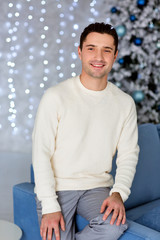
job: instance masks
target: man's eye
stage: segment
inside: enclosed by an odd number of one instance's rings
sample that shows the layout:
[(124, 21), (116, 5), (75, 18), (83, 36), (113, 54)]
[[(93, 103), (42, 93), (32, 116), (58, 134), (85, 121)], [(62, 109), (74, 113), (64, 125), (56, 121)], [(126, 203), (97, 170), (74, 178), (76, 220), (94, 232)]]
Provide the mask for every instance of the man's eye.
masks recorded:
[(108, 50), (105, 50), (105, 52), (110, 53), (112, 51)]
[(89, 48), (87, 49), (92, 51), (93, 49), (94, 48)]

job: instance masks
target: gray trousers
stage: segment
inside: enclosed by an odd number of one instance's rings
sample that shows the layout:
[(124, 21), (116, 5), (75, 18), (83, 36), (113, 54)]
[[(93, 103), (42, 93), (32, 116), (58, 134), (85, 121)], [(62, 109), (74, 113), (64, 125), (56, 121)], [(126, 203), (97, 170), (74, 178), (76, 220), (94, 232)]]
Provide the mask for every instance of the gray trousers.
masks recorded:
[[(111, 215), (107, 218), (106, 222), (102, 220), (103, 214), (100, 214), (100, 209), (103, 202), (109, 195), (110, 188), (100, 187), (102, 188), (98, 188), (85, 191), (61, 191), (57, 192), (58, 197), (58, 201), (61, 207), (65, 223), (66, 228), (65, 232), (60, 231), (61, 236), (61, 240), (117, 240), (123, 233), (128, 227), (127, 223), (123, 225), (116, 226), (116, 222), (112, 225), (110, 225)], [(75, 214), (77, 213), (89, 221), (89, 223), (81, 232), (75, 233)], [(39, 223), (41, 222), (42, 213), (41, 202), (37, 200), (37, 211), (38, 215)], [(55, 240), (54, 231), (52, 240)]]

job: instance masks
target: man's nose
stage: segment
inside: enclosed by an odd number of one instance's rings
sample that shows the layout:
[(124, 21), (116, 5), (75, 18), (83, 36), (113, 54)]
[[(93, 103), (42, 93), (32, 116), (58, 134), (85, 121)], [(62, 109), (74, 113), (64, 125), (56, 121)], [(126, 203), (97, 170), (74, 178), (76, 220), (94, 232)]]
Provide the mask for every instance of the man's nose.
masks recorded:
[(103, 60), (103, 52), (101, 50), (97, 50), (95, 56), (96, 60), (100, 60), (99, 61)]

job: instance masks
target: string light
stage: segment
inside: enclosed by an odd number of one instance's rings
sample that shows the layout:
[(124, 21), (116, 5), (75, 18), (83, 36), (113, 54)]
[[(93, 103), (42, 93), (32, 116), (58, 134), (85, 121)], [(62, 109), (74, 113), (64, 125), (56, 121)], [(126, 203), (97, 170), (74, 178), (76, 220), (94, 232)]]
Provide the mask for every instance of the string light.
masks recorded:
[[(112, 0), (110, 0), (107, 5), (100, 1), (93, 0), (82, 2), (84, 1), (72, 0), (66, 1), (58, 0), (52, 1), (40, 0), (35, 3), (33, 0), (17, 1), (10, 0), (5, 6), (5, 11), (2, 10), (1, 19), (5, 19), (3, 26), (5, 28), (3, 45), (0, 50), (0, 57), (3, 72), (2, 77), (2, 84), (0, 88), (0, 98), (2, 95), (2, 100), (0, 104), (0, 114), (2, 114), (0, 120), (0, 129), (2, 136), (11, 136), (18, 137), (20, 147), (23, 142), (23, 147), (27, 142), (30, 147), (32, 129), (37, 108), (41, 97), (47, 88), (70, 77), (73, 77), (80, 73), (81, 66), (78, 55), (77, 49), (79, 45), (79, 41), (80, 33), (87, 24), (97, 21), (103, 21), (116, 24), (116, 14), (113, 15), (110, 11), (110, 7), (112, 7)], [(160, 49), (160, 39), (158, 34), (153, 34), (151, 39), (153, 52)], [(149, 30), (154, 32), (158, 25), (157, 20), (149, 19), (147, 26)], [(138, 13), (129, 12), (128, 24), (132, 24), (130, 17), (131, 14), (135, 14), (136, 18), (134, 22), (135, 26), (138, 21)], [(159, 10), (157, 6), (153, 11), (154, 19), (159, 15)], [(138, 64), (142, 71), (146, 68), (146, 63), (142, 64)], [(154, 61), (154, 67), (159, 67), (159, 59)], [(139, 81), (144, 81), (143, 72)], [(121, 87), (120, 79), (116, 84)], [(146, 44), (148, 38), (144, 38), (144, 44)], [(117, 25), (120, 24), (118, 13), (117, 15), (118, 21)], [(150, 56), (150, 62), (154, 57)], [(122, 4), (120, 0), (117, 5)], [(124, 58), (123, 53), (120, 58)], [(3, 60), (6, 63), (3, 65)], [(118, 66), (121, 65), (117, 62)], [(143, 10), (141, 12), (143, 16)]]

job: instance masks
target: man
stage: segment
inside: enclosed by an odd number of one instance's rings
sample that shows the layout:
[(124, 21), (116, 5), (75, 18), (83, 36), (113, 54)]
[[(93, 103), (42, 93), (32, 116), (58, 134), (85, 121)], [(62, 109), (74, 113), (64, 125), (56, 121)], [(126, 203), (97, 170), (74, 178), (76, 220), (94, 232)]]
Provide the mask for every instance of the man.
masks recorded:
[[(86, 27), (81, 35), (78, 51), (80, 59), (82, 63), (82, 70), (81, 75), (67, 80), (47, 90), (42, 99), (38, 110), (33, 133), (33, 164), (35, 176), (35, 191), (37, 195), (37, 208), (40, 224), (40, 232), (43, 239), (54, 240), (97, 240), (95, 239), (115, 240), (119, 238), (127, 228), (126, 218), (124, 204), (130, 193), (130, 189), (135, 172), (138, 156), (139, 149), (137, 143), (137, 124), (136, 111), (134, 102), (130, 96), (123, 92), (111, 83), (107, 81), (108, 75), (118, 55), (118, 37), (115, 30), (111, 25), (102, 23), (95, 23)], [(82, 231), (75, 234), (75, 223), (74, 218), (76, 212), (88, 220), (91, 223)], [(112, 166), (112, 159), (117, 149), (117, 170), (114, 184), (110, 173)]]

